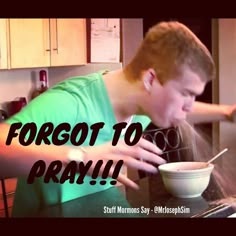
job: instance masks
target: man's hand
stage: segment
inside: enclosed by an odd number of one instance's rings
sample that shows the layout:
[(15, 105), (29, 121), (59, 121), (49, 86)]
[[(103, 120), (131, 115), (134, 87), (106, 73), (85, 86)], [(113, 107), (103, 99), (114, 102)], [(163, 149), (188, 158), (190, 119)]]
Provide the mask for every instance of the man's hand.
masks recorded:
[(228, 107), (228, 113), (229, 115), (228, 114), (229, 119), (231, 122), (235, 122), (236, 124), (236, 104), (234, 105), (232, 105)]
[[(92, 175), (94, 169), (96, 164), (99, 160), (103, 160), (103, 164), (100, 169), (99, 175), (101, 176), (106, 164), (110, 160), (114, 161), (109, 173), (109, 176), (112, 177), (113, 172), (116, 165), (119, 160), (123, 160), (125, 165), (130, 168), (145, 171), (153, 174), (157, 173), (157, 168), (153, 165), (158, 165), (162, 164), (166, 162), (164, 159), (159, 156), (163, 153), (157, 146), (150, 142), (142, 138), (137, 144), (133, 146), (129, 146), (121, 139), (116, 146), (112, 146), (111, 142), (101, 145), (90, 147), (85, 147), (85, 153), (84, 162), (85, 164), (92, 159), (93, 163), (89, 170), (88, 174)], [(118, 181), (127, 186), (135, 189), (139, 189), (138, 185), (131, 180), (125, 175), (120, 172), (117, 181)]]

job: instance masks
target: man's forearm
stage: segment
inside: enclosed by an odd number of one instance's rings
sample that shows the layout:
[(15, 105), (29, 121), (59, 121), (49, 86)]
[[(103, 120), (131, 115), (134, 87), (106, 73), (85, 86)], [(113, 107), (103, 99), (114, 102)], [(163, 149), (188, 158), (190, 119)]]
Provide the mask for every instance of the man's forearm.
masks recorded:
[(225, 121), (230, 120), (230, 106), (228, 105), (222, 105), (214, 104), (199, 102), (196, 101), (193, 106), (193, 111), (188, 114), (187, 119), (188, 122), (194, 124), (201, 123), (205, 123), (219, 121)]

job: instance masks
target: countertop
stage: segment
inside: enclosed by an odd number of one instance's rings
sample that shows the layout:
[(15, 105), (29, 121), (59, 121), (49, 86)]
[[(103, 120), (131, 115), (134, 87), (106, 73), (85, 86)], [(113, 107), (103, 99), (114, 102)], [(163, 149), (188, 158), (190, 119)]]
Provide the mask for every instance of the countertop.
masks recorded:
[(141, 189), (137, 191), (129, 189), (125, 189), (125, 192), (123, 186), (119, 187), (111, 187), (110, 189), (83, 197), (57, 205), (56, 205), (42, 209), (36, 217), (81, 217), (86, 218), (121, 217), (153, 217), (189, 217), (226, 217), (236, 212), (233, 207), (227, 204), (216, 204), (217, 200), (223, 199), (223, 196), (212, 177), (209, 185), (201, 197), (189, 199), (180, 199), (172, 197), (165, 189), (159, 173), (153, 176), (147, 176), (137, 181)]

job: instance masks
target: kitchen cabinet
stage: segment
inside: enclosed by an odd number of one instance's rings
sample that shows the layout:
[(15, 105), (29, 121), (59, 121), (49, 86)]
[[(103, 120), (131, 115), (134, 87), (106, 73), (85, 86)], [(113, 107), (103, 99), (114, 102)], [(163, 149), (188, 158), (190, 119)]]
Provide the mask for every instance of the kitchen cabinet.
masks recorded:
[(9, 43), (10, 47), (9, 51), (10, 61), (10, 68), (24, 68), (41, 67), (60, 66), (79, 65), (86, 64), (87, 60), (86, 29), (86, 19), (63, 19), (9, 19)]
[(0, 19), (0, 69), (7, 69), (8, 67), (8, 56), (7, 48), (8, 50), (7, 43), (7, 34), (8, 36), (7, 27), (7, 19)]

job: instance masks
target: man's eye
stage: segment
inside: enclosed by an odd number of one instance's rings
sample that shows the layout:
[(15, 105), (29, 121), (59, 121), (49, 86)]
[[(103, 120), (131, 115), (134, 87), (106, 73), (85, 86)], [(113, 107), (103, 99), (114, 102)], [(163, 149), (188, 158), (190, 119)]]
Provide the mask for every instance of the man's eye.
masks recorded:
[(184, 96), (188, 96), (191, 95), (187, 92), (182, 92), (182, 95)]
[(181, 93), (183, 94), (182, 95), (185, 97), (195, 97), (197, 96), (193, 93), (186, 91)]

